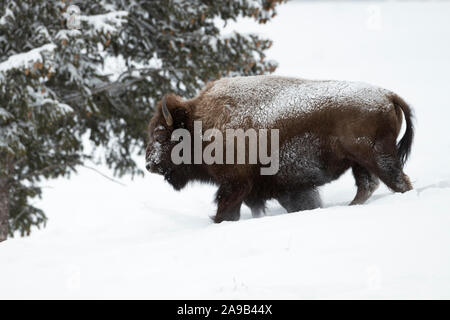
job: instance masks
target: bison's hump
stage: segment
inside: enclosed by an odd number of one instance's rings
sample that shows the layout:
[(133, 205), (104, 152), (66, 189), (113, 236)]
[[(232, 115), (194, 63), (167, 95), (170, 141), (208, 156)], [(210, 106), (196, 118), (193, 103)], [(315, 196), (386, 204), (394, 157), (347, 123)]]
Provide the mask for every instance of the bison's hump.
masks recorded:
[(278, 120), (300, 116), (304, 114), (324, 110), (328, 108), (356, 108), (370, 112), (388, 111), (392, 106), (388, 97), (389, 91), (366, 83), (328, 80), (310, 80), (276, 76), (252, 76), (244, 77), (224, 78), (216, 81), (205, 94), (210, 97), (223, 98), (231, 102), (227, 107), (230, 113), (230, 125), (237, 126), (249, 119), (254, 125), (268, 126)]

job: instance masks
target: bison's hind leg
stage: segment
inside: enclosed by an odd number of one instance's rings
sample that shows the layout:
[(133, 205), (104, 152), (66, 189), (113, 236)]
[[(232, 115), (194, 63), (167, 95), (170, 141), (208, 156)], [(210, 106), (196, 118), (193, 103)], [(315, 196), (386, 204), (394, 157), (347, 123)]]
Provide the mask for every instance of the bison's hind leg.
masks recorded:
[(375, 171), (379, 177), (389, 188), (395, 192), (399, 192), (403, 193), (412, 190), (412, 185), (407, 175), (403, 171), (399, 160), (389, 155), (385, 155), (381, 154), (376, 159), (377, 165)]
[(256, 218), (263, 217), (265, 214), (265, 208), (266, 210), (265, 204), (265, 200), (259, 198), (253, 197), (249, 198), (248, 198), (243, 202), (251, 209), (252, 217)]
[(349, 205), (354, 205), (361, 204), (365, 203), (379, 186), (379, 180), (376, 176), (371, 173), (366, 169), (359, 165), (355, 164), (352, 168), (352, 170), (356, 183), (357, 188), (357, 192), (353, 200)]
[(403, 171), (402, 164), (398, 156), (395, 137), (388, 136), (383, 139), (379, 139), (375, 142), (373, 158), (373, 168), (368, 168), (374, 173), (392, 190), (395, 192), (406, 192), (412, 189), (411, 183), (407, 175)]
[(321, 207), (322, 205), (319, 193), (317, 189), (313, 187), (299, 190), (288, 192), (284, 194), (277, 198), (278, 202), (285, 208), (288, 213), (300, 211), (305, 210), (309, 210)]
[(397, 152), (395, 136), (391, 136), (387, 135), (386, 137), (377, 139), (372, 147), (367, 147), (365, 154), (354, 157), (357, 163), (380, 178), (382, 182), (386, 184), (389, 188), (395, 192), (406, 192), (412, 189), (411, 183), (407, 175), (402, 171), (402, 164), (398, 156)]

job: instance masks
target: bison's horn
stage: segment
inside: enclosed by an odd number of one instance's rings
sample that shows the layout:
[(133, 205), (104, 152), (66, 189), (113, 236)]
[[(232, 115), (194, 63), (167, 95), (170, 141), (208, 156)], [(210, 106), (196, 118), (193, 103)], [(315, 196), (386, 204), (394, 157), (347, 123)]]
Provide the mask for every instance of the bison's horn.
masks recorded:
[(173, 122), (173, 119), (170, 113), (170, 112), (167, 107), (166, 103), (166, 99), (167, 98), (163, 97), (162, 102), (162, 109), (163, 115), (165, 119), (168, 126), (172, 126)]

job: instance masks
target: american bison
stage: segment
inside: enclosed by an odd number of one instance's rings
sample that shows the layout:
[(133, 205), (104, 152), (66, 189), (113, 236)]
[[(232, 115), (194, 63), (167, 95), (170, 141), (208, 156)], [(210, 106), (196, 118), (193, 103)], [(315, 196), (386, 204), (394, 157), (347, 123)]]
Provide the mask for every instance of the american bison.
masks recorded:
[[(264, 214), (266, 200), (276, 199), (288, 212), (292, 212), (320, 207), (321, 203), (317, 187), (336, 179), (351, 167), (356, 182), (357, 193), (350, 205), (364, 203), (378, 187), (380, 178), (394, 192), (405, 192), (412, 189), (409, 179), (402, 169), (411, 149), (414, 131), (412, 121), (412, 111), (404, 100), (391, 91), (363, 83), (339, 81), (318, 81), (275, 76), (253, 76), (245, 77), (223, 78), (209, 83), (196, 97), (186, 100), (175, 95), (166, 95), (158, 104), (149, 125), (149, 139), (146, 154), (146, 167), (148, 171), (160, 174), (178, 191), (191, 181), (200, 181), (218, 185), (216, 199), (218, 206), (214, 222), (239, 220), (242, 202), (251, 208), (253, 217)], [(187, 163), (175, 164), (171, 158), (171, 151), (179, 142), (171, 139), (175, 129), (183, 129), (191, 135), (188, 139), (202, 139), (205, 131), (213, 128), (223, 133), (228, 129), (278, 129), (279, 139), (278, 161), (279, 169), (274, 175), (262, 175), (259, 169), (268, 163), (255, 163)], [(406, 123), (406, 130), (401, 140), (396, 143), (404, 116)], [(202, 129), (198, 133), (194, 128), (195, 121), (201, 121)], [(204, 148), (209, 144), (204, 138), (200, 148)]]

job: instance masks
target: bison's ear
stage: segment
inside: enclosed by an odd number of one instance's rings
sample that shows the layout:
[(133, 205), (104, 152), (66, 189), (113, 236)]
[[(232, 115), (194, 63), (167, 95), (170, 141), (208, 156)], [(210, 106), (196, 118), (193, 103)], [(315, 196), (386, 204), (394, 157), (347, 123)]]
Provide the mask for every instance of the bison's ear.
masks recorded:
[(188, 122), (189, 112), (186, 108), (182, 107), (178, 107), (174, 109), (173, 109), (172, 113), (173, 117), (174, 125), (173, 123), (174, 128), (186, 128), (187, 122)]

